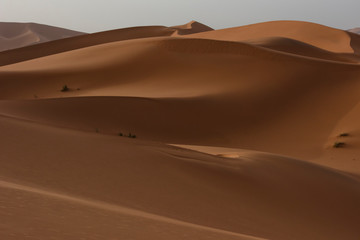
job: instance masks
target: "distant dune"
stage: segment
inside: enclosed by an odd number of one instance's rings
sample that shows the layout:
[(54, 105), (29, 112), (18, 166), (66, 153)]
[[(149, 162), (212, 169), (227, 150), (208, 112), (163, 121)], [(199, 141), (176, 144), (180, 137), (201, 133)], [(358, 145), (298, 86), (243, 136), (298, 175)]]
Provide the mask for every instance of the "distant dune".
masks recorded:
[(354, 28), (347, 31), (352, 32), (357, 34), (360, 34), (360, 28)]
[(359, 55), (360, 37), (356, 34), (312, 23), (289, 21), (271, 22), (220, 30), (214, 30), (200, 23), (193, 21), (185, 25), (171, 27), (153, 26), (122, 29), (73, 37), (11, 50), (0, 53), (0, 147), (0, 197), (1, 239), (135, 239), (224, 239), (256, 240), (273, 239), (286, 240), (293, 239), (322, 240), (357, 239), (360, 235), (358, 224), (360, 220), (360, 59)]
[(45, 25), (33, 23), (16, 23), (0, 22), (0, 51), (11, 50), (9, 49), (19, 48), (35, 44), (77, 36), (82, 35), (85, 33), (70, 30), (62, 28)]
[(351, 47), (352, 35), (344, 31), (308, 22), (288, 21), (276, 21), (272, 22), (268, 22), (233, 28), (195, 34), (187, 36), (193, 38), (202, 38), (232, 41), (240, 41), (251, 40), (270, 37), (283, 37), (303, 42), (328, 51), (344, 53), (353, 53), (358, 50)]
[(175, 35), (179, 34), (183, 35), (188, 34), (211, 30), (211, 28), (193, 21), (182, 26), (169, 27), (157, 26), (136, 27), (114, 30), (79, 36), (69, 39), (64, 39), (57, 41), (53, 41), (43, 44), (26, 47), (19, 49), (15, 49), (11, 51), (0, 52), (0, 66), (28, 60), (41, 57), (82, 48), (113, 42), (134, 39), (156, 37)]
[(176, 30), (173, 35), (175, 36), (180, 35), (185, 35), (197, 33), (210, 31), (215, 30), (210, 27), (203, 24), (195, 21), (192, 21), (188, 23), (183, 25), (177, 26), (173, 26), (172, 28), (176, 29)]

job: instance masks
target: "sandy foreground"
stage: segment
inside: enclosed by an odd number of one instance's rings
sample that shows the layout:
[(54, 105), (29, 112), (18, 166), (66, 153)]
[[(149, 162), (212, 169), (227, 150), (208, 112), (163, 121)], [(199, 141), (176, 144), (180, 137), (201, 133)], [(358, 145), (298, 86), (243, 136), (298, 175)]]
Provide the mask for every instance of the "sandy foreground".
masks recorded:
[[(80, 34), (66, 38), (0, 52), (0, 239), (275, 239), (354, 240), (360, 238), (360, 65), (360, 38), (357, 34), (311, 23), (290, 21), (270, 22), (219, 30), (193, 21), (184, 25), (172, 27), (155, 26), (129, 28), (91, 34)], [(61, 91), (66, 84), (68, 91)]]

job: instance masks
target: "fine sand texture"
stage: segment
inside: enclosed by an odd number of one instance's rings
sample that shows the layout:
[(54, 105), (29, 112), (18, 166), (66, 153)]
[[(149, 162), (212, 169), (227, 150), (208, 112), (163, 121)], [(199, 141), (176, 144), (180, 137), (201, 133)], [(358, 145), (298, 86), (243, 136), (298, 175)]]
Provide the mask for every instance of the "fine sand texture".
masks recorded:
[(0, 52), (3, 51), (27, 46), (40, 43), (77, 36), (85, 34), (85, 33), (75, 31), (51, 26), (33, 23), (20, 23), (4, 22), (0, 22)]
[(360, 38), (356, 34), (311, 23), (290, 21), (269, 22), (216, 31), (198, 22), (193, 21), (185, 25), (170, 27), (155, 26), (130, 28), (90, 34), (43, 43), (0, 53), (0, 209), (0, 239), (220, 239), (261, 240), (265, 239), (288, 240), (358, 240), (360, 236), (360, 75), (359, 54)]

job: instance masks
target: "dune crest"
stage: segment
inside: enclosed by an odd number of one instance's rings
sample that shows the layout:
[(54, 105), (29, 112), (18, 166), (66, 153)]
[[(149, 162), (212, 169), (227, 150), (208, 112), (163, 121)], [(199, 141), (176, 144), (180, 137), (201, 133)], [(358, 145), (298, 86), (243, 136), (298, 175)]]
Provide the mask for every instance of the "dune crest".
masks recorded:
[(134, 27), (121, 29), (102, 32), (78, 36), (70, 39), (63, 39), (44, 43), (7, 51), (0, 52), (0, 66), (7, 65), (38, 58), (61, 53), (68, 52), (79, 49), (103, 44), (120, 41), (133, 39), (154, 37), (169, 36), (174, 33), (175, 30), (171, 28), (159, 26), (147, 26), (145, 27)]
[(185, 35), (197, 33), (211, 31), (215, 30), (210, 27), (196, 21), (192, 21), (186, 24), (177, 26), (173, 26), (172, 28), (177, 30), (173, 33), (173, 36)]
[[(360, 101), (357, 90), (360, 83), (356, 80), (359, 75), (359, 64), (339, 60), (335, 61), (293, 54), (260, 47), (248, 43), (220, 41), (214, 40), (165, 37), (153, 39), (141, 39), (117, 42), (81, 49), (21, 63), (2, 67), (0, 73), (0, 83), (4, 86), (0, 92), (1, 99), (34, 99), (38, 101), (2, 101), (1, 112), (6, 115), (53, 125), (90, 131), (98, 127), (108, 134), (116, 134), (116, 128), (133, 129), (148, 140), (172, 143), (238, 147), (287, 155), (312, 161), (322, 155), (327, 140), (337, 122)], [(132, 112), (141, 120), (146, 117), (149, 121), (145, 126), (130, 115), (123, 116), (123, 111), (116, 112), (116, 106)], [(342, 165), (342, 170), (360, 172), (360, 166), (352, 169), (353, 164), (349, 162)], [(322, 50), (305, 46), (307, 50), (313, 49), (314, 55), (325, 54)], [(191, 113), (201, 112), (196, 121), (192, 121)], [(219, 125), (216, 134), (208, 130), (214, 125)], [(71, 89), (67, 92), (60, 91), (65, 83)], [(314, 114), (318, 115), (316, 119), (310, 118)], [(188, 128), (189, 134), (183, 131)], [(180, 123), (175, 119), (183, 119)], [(43, 98), (58, 98), (48, 100)], [(97, 106), (95, 110), (90, 106)], [(81, 113), (75, 110), (82, 109)], [(30, 87), (28, 81), (33, 83)]]
[(356, 63), (360, 62), (360, 57), (353, 54), (340, 53), (336, 54), (332, 52), (328, 51), (322, 49), (303, 42), (288, 38), (280, 37), (270, 37), (266, 38), (261, 38), (252, 40), (248, 40), (244, 42), (275, 50), (293, 54), (297, 55), (310, 57), (322, 59), (327, 60), (336, 61), (351, 62)]
[(244, 41), (257, 38), (280, 37), (288, 38), (303, 42), (328, 51), (340, 53), (354, 53), (354, 49), (350, 46), (351, 38), (346, 31), (336, 29), (313, 23), (296, 21), (274, 21), (272, 22), (267, 22), (232, 28), (224, 29), (208, 32), (192, 34), (184, 37), (214, 39), (218, 40), (237, 41)]

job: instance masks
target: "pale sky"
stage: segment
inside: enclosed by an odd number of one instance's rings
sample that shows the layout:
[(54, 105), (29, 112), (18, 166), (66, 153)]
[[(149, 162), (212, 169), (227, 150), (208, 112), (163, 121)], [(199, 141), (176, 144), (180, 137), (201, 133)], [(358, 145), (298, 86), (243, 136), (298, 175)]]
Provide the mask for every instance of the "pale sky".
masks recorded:
[(33, 22), (57, 26), (87, 32), (95, 32), (134, 26), (155, 25), (161, 25), (168, 26), (184, 24), (192, 20), (198, 21), (217, 29), (275, 20), (298, 20), (314, 22), (337, 28), (346, 29), (360, 26), (360, 0), (241, 0), (135, 0), (0, 0), (0, 22)]

